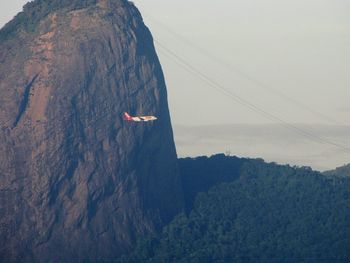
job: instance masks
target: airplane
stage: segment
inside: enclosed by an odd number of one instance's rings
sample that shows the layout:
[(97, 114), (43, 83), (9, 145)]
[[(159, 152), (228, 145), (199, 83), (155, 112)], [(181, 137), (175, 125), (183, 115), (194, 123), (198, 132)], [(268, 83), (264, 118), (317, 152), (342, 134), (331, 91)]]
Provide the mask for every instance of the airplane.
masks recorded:
[(157, 120), (157, 117), (153, 116), (131, 116), (126, 112), (124, 112), (123, 117), (123, 118), (125, 121), (142, 122), (152, 121)]

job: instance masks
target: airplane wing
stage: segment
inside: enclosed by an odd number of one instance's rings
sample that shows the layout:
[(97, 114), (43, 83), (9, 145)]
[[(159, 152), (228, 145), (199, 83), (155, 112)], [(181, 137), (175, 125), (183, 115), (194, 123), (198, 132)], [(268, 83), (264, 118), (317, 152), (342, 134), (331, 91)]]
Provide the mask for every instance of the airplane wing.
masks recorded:
[(140, 118), (144, 121), (153, 121), (158, 119), (154, 116), (140, 116)]
[(138, 117), (132, 117), (132, 119), (131, 117), (132, 121), (139, 122), (143, 121), (142, 118)]

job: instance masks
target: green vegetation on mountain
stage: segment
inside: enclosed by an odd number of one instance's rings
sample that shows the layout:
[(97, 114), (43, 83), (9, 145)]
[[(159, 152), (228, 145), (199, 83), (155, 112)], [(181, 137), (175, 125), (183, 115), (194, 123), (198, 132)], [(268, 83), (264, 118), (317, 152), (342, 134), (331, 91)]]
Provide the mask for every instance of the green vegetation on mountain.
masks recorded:
[(324, 172), (324, 175), (328, 176), (337, 177), (350, 177), (350, 164), (349, 164), (347, 165), (346, 165), (339, 167), (334, 170), (332, 170)]
[[(160, 235), (141, 241), (133, 254), (120, 260), (122, 262), (276, 262), (350, 262), (350, 178), (340, 178), (332, 180), (306, 167), (298, 168), (273, 164), (267, 164), (260, 160), (241, 159), (220, 155), (209, 158), (183, 159), (179, 161), (184, 182), (189, 184), (185, 189), (186, 201), (190, 212), (181, 214), (165, 227)], [(193, 206), (189, 204), (196, 195)], [(206, 191), (197, 194), (196, 189)], [(211, 189), (209, 181), (213, 183)]]
[[(253, 162), (253, 160), (233, 157), (228, 158), (223, 154), (219, 154), (211, 157), (212, 158), (202, 157), (198, 157), (195, 159), (187, 158), (179, 159), (180, 174), (181, 174), (186, 206), (186, 210), (188, 211), (192, 208), (196, 195), (201, 192), (206, 192), (213, 186), (219, 183), (232, 181), (238, 178), (240, 173), (240, 170), (243, 164), (249, 162)], [(263, 160), (254, 160), (254, 162), (261, 161)]]
[(38, 23), (44, 18), (52, 12), (61, 9), (65, 9), (68, 11), (87, 7), (96, 4), (97, 0), (37, 0), (26, 3), (23, 8), (23, 11), (17, 14), (15, 18), (13, 19), (2, 28), (0, 32), (0, 41), (4, 41), (20, 29), (27, 31), (34, 31)]

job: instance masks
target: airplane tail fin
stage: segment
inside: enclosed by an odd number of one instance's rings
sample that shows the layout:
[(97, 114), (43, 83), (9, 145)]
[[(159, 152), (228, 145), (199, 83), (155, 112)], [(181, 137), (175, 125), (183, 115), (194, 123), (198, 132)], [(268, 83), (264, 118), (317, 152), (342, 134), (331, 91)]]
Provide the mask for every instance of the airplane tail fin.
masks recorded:
[(123, 119), (127, 121), (131, 121), (132, 119), (132, 117), (126, 112), (124, 112), (123, 117)]

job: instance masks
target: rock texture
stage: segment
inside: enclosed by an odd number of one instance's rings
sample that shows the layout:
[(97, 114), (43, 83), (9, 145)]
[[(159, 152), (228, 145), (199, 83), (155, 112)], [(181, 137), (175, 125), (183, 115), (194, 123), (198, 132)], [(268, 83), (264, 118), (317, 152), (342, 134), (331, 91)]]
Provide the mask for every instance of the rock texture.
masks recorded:
[[(49, 6), (60, 1), (36, 0), (24, 10), (33, 20), (20, 23), (21, 15), (0, 31), (0, 262), (65, 262), (110, 261), (130, 248), (138, 236), (151, 232), (170, 220), (183, 206), (175, 149), (167, 103), (166, 87), (160, 65), (155, 52), (151, 35), (143, 23), (141, 15), (132, 3), (123, 0), (63, 1), (59, 8)], [(138, 123), (127, 123), (122, 120), (122, 114), (125, 110), (133, 114), (154, 114), (159, 118), (156, 122)], [(41, 10), (43, 17), (34, 17), (39, 11), (34, 10)], [(43, 8), (51, 8), (49, 12)]]

